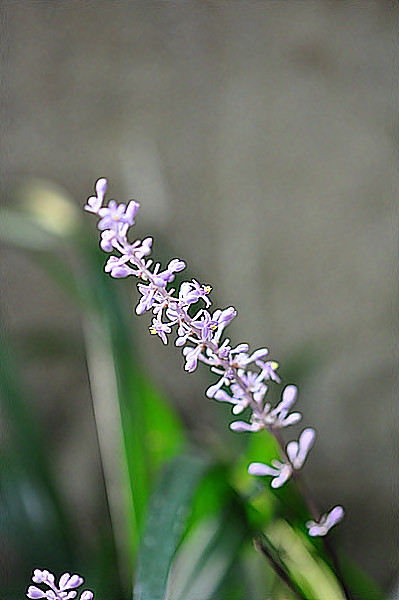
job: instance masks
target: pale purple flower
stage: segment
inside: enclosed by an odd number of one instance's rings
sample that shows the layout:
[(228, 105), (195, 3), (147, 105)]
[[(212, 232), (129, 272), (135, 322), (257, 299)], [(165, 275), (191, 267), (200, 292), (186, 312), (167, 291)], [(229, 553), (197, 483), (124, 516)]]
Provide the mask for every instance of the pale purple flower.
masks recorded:
[(213, 313), (212, 318), (217, 324), (217, 328), (213, 337), (212, 340), (214, 343), (218, 343), (220, 339), (222, 333), (224, 329), (236, 316), (237, 312), (234, 307), (229, 307), (223, 310), (218, 309)]
[(263, 463), (255, 462), (250, 464), (248, 468), (248, 472), (250, 475), (261, 476), (272, 476), (271, 486), (275, 489), (280, 487), (291, 477), (293, 470), (291, 464), (287, 463), (282, 463), (274, 459), (272, 462), (273, 468)]
[[(41, 583), (47, 585), (50, 589), (45, 591), (35, 586), (29, 586), (26, 595), (32, 600), (36, 600), (40, 598), (45, 598), (48, 600), (71, 600), (77, 597), (78, 592), (74, 589), (80, 586), (84, 583), (84, 579), (80, 575), (65, 573), (59, 578), (58, 587), (55, 583), (55, 578), (53, 574), (46, 570), (35, 569), (31, 580), (35, 583)], [(94, 594), (90, 591), (85, 589), (80, 596), (80, 600), (92, 600)]]
[[(215, 384), (209, 387), (206, 391), (206, 396), (209, 398), (214, 398), (217, 393), (226, 382), (226, 378), (223, 372), (221, 379)], [(228, 396), (229, 400), (227, 401), (230, 401), (230, 396)]]
[(133, 201), (130, 201), (126, 209), (124, 217), (124, 222), (131, 226), (135, 223), (134, 218), (136, 215), (138, 211), (140, 205), (137, 201), (131, 200)]
[(34, 600), (38, 598), (42, 598), (46, 597), (46, 594), (41, 590), (35, 586), (29, 586), (28, 590), (27, 591), (27, 597)]
[(201, 341), (210, 341), (212, 338), (213, 333), (214, 333), (218, 326), (218, 323), (212, 318), (210, 314), (207, 310), (203, 310), (201, 316), (202, 318), (199, 320), (193, 320), (192, 325), (200, 333), (199, 337)]
[(231, 351), (231, 356), (235, 355), (234, 358), (234, 364), (239, 368), (245, 368), (252, 362), (254, 362), (264, 357), (268, 354), (268, 348), (261, 348), (255, 351), (249, 356), (247, 352), (249, 348), (248, 344), (241, 344)]
[(325, 536), (331, 528), (343, 519), (344, 515), (344, 509), (340, 506), (336, 506), (328, 513), (322, 515), (318, 523), (312, 520), (306, 523), (306, 525), (309, 530), (309, 535), (313, 537), (320, 536)]
[(111, 252), (114, 248), (113, 242), (116, 240), (116, 235), (115, 231), (111, 230), (106, 230), (101, 232), (101, 239), (100, 246), (103, 251), (107, 252)]
[(96, 196), (93, 196), (88, 199), (87, 203), (84, 207), (85, 210), (89, 212), (98, 213), (98, 212), (102, 205), (107, 186), (107, 181), (104, 177), (97, 180), (95, 187), (96, 192)]
[(261, 430), (262, 428), (262, 424), (256, 421), (255, 421), (251, 423), (247, 423), (243, 421), (235, 421), (230, 424), (230, 429), (235, 432), (257, 432)]
[(110, 256), (104, 268), (105, 272), (109, 272), (113, 278), (123, 278), (134, 274), (133, 270), (125, 264), (128, 260), (128, 257), (124, 256), (118, 258), (118, 257), (114, 256)]
[(173, 309), (167, 309), (166, 314), (172, 321), (179, 322), (177, 332), (178, 336), (175, 341), (175, 346), (179, 347), (183, 346), (187, 341), (189, 337), (192, 333), (192, 329), (179, 319), (177, 311)]
[(260, 403), (263, 399), (266, 393), (268, 388), (263, 382), (264, 376), (265, 376), (263, 372), (259, 373), (255, 373), (251, 371), (245, 371), (240, 369), (239, 374), (241, 379), (244, 383), (247, 390), (252, 393), (255, 402)]
[(284, 390), (282, 396), (282, 400), (275, 409), (270, 412), (266, 417), (267, 423), (271, 425), (274, 428), (280, 428), (289, 426), (298, 422), (301, 420), (302, 416), (299, 412), (288, 414), (296, 400), (297, 394), (297, 388), (293, 385), (288, 385)]
[(181, 284), (179, 290), (179, 302), (180, 306), (184, 306), (196, 303), (199, 299), (203, 299), (207, 307), (209, 307), (211, 303), (208, 297), (207, 297), (211, 290), (211, 286), (201, 286), (197, 281), (193, 279), (191, 283), (186, 281)]
[(175, 273), (180, 272), (186, 268), (186, 263), (180, 259), (176, 258), (177, 259), (172, 259), (169, 263), (167, 269), (171, 272)]
[(289, 442), (286, 449), (287, 454), (294, 469), (300, 469), (303, 465), (310, 450), (314, 442), (316, 433), (314, 429), (310, 428), (306, 428), (301, 434), (299, 438), (298, 442), (294, 441)]
[[(218, 389), (214, 390), (211, 387), (207, 392), (208, 397), (212, 397), (216, 400), (221, 402), (225, 402), (229, 403), (233, 405), (232, 412), (236, 415), (240, 414), (249, 406), (250, 400), (248, 394), (239, 386), (234, 383), (231, 387), (231, 391), (233, 392), (233, 396), (230, 396), (226, 391), (222, 389)], [(214, 394), (211, 396), (208, 394)]]
[(141, 243), (139, 242), (137, 246), (132, 251), (136, 257), (141, 258), (145, 257), (143, 256), (148, 256), (151, 252), (151, 247), (153, 242), (153, 238), (151, 237), (146, 237)]
[(257, 366), (259, 366), (265, 374), (265, 379), (274, 381), (277, 383), (281, 383), (281, 380), (276, 371), (278, 369), (279, 365), (278, 363), (274, 361), (270, 361), (264, 362), (260, 360), (256, 361)]
[(134, 216), (137, 212), (139, 206), (137, 202), (131, 201), (127, 207), (123, 204), (117, 204), (116, 200), (111, 200), (108, 205), (108, 207), (99, 208), (98, 213), (101, 218), (98, 224), (98, 229), (102, 230), (111, 229), (119, 233), (121, 225), (132, 225), (134, 221)]
[(164, 299), (161, 296), (159, 299), (159, 292), (157, 288), (153, 284), (145, 285), (139, 283), (137, 287), (142, 296), (136, 308), (136, 313), (139, 315), (150, 309), (156, 301)]
[(184, 366), (185, 370), (189, 372), (193, 372), (197, 367), (198, 360), (201, 353), (203, 349), (203, 345), (199, 344), (198, 346), (194, 347), (184, 347), (183, 352), (186, 361)]
[(226, 338), (220, 347), (218, 353), (218, 355), (221, 359), (228, 360), (231, 354), (232, 350), (230, 344), (229, 346), (230, 339)]
[(162, 272), (157, 274), (153, 279), (154, 284), (160, 287), (165, 287), (167, 284), (172, 282), (175, 278), (175, 273), (183, 270), (186, 266), (184, 262), (178, 259), (173, 259), (168, 265), (167, 269)]
[(157, 318), (153, 318), (152, 322), (152, 326), (150, 326), (150, 333), (153, 335), (158, 335), (162, 340), (164, 344), (167, 344), (168, 340), (166, 334), (171, 333), (171, 327), (167, 324), (166, 324), (161, 321)]
[(33, 573), (32, 580), (36, 583), (46, 583), (49, 585), (54, 583), (55, 579), (54, 575), (47, 570), (45, 570), (35, 569)]

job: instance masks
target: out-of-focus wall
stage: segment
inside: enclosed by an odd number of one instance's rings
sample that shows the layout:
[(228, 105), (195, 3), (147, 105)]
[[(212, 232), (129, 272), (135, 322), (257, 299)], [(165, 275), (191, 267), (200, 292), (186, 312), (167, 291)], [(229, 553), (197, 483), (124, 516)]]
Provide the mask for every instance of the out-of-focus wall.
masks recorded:
[[(319, 435), (307, 467), (307, 478), (324, 507), (341, 502), (347, 509), (346, 548), (386, 586), (397, 565), (396, 480), (399, 473), (396, 459), (398, 414), (393, 401), (395, 360), (394, 279), (397, 187), (393, 155), (393, 123), (397, 108), (395, 100), (397, 9), (380, 3), (164, 2), (11, 2), (4, 6), (7, 59), (7, 173), (11, 186), (28, 177), (45, 177), (65, 187), (82, 206), (98, 176), (109, 177), (112, 196), (124, 200), (134, 197), (141, 202), (140, 230), (165, 236), (175, 255), (185, 259), (199, 280), (213, 285), (219, 306), (237, 306), (239, 315), (230, 332), (235, 341), (248, 340), (254, 348), (266, 344), (284, 372), (284, 362), (310, 358), (313, 365), (301, 386), (298, 408), (304, 415), (304, 423), (315, 427)], [(78, 327), (78, 316), (39, 275), (33, 277), (29, 261), (9, 251), (7, 312), (10, 332), (21, 330), (35, 319)], [(158, 379), (182, 406), (193, 384), (189, 376), (182, 375), (180, 354), (150, 338), (146, 352), (149, 369), (155, 352)], [(78, 477), (83, 480), (92, 463), (86, 459)], [(138, 326), (144, 332), (148, 323), (143, 316)]]

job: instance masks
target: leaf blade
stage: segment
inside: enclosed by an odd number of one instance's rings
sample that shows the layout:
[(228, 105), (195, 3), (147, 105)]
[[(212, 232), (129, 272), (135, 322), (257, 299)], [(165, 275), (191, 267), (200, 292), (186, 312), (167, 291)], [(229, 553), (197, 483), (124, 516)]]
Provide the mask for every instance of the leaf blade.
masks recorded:
[(210, 464), (202, 457), (185, 455), (176, 458), (166, 465), (151, 500), (148, 515), (147, 522), (138, 556), (138, 566), (136, 580), (134, 588), (134, 600), (164, 600), (167, 587), (167, 581), (171, 563), (181, 539), (194, 490), (204, 475)]

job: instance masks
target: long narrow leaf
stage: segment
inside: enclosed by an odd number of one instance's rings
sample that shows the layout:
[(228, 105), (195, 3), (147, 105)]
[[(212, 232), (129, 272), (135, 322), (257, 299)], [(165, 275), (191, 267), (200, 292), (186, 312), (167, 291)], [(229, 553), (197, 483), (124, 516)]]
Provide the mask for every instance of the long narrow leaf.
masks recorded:
[(190, 597), (199, 600), (210, 600), (218, 590), (227, 576), (240, 551), (243, 544), (251, 535), (245, 520), (245, 516), (238, 504), (230, 502), (217, 516), (202, 522), (183, 545), (179, 552), (171, 573), (169, 590), (167, 596), (168, 600), (185, 600)]
[(146, 526), (138, 559), (139, 563), (134, 590), (134, 600), (164, 600), (166, 594), (168, 577), (172, 560), (175, 554), (181, 539), (188, 514), (193, 494), (208, 466), (207, 461), (198, 456), (179, 456), (166, 466), (163, 471), (158, 485), (151, 499)]

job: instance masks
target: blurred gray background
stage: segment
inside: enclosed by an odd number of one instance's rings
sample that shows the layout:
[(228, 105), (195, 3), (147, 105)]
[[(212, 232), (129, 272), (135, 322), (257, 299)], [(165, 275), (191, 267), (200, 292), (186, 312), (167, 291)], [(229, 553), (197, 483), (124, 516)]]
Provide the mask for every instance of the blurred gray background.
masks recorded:
[[(303, 424), (316, 427), (319, 436), (306, 468), (307, 479), (322, 507), (343, 503), (348, 513), (341, 534), (346, 550), (387, 588), (398, 568), (398, 457), (396, 274), (398, 119), (398, 9), (396, 3), (361, 2), (120, 2), (115, 1), (23, 2), (16, 0), (1, 6), (5, 102), (3, 188), (12, 203), (14, 186), (32, 177), (48, 179), (63, 187), (82, 207), (98, 176), (109, 178), (111, 195), (122, 201), (134, 198), (140, 201), (140, 232), (165, 239), (173, 255), (187, 260), (192, 276), (213, 286), (218, 306), (235, 305), (239, 314), (229, 333), (235, 342), (248, 341), (253, 348), (267, 344), (274, 359), (302, 373), (298, 409), (304, 413)], [(49, 429), (58, 428), (57, 444), (52, 448), (59, 466), (60, 477), (86, 528), (95, 527), (92, 514), (96, 487), (100, 485), (99, 462), (82, 350), (73, 361), (26, 362), (24, 377), (39, 398)], [(79, 312), (21, 252), (7, 250), (5, 305), (8, 333), (15, 338), (33, 325), (80, 335)], [(207, 431), (213, 426), (197, 407), (208, 406), (201, 378), (183, 374), (180, 352), (147, 336), (148, 316), (138, 319), (137, 327), (146, 344), (143, 358), (159, 384), (169, 393), (195, 431), (197, 419)]]

